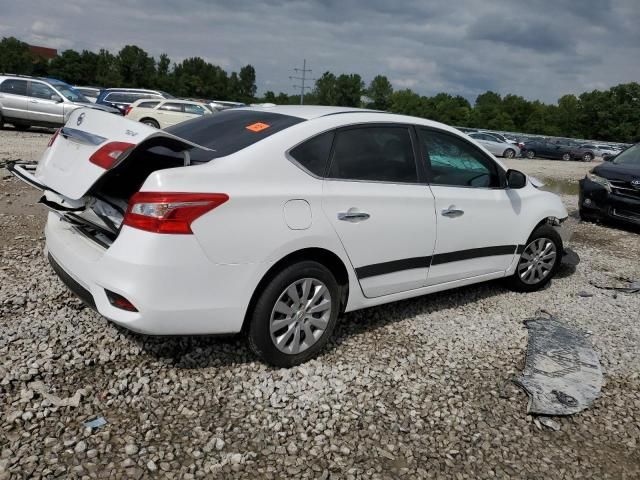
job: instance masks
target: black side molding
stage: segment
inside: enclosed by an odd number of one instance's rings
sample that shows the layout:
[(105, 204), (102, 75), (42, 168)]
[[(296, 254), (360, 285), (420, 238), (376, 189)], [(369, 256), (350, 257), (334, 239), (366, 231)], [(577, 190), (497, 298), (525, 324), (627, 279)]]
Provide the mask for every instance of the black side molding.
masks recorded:
[(73, 293), (87, 306), (97, 311), (95, 301), (91, 293), (70, 276), (54, 259), (51, 254), (48, 254), (48, 259), (53, 269), (58, 276), (69, 290)]

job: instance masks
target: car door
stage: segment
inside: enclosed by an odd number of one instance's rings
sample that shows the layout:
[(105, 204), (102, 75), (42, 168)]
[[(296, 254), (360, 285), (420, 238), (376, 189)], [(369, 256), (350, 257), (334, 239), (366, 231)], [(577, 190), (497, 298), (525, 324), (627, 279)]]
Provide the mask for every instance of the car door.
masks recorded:
[(506, 271), (512, 262), (518, 246), (517, 229), (510, 228), (518, 219), (521, 204), (517, 191), (504, 188), (505, 182), (504, 172), (493, 159), (477, 147), (456, 134), (429, 128), (418, 128), (423, 159), (434, 198), (437, 222), (437, 239), (429, 272), (427, 285), (433, 285)]
[(29, 116), (32, 122), (45, 123), (61, 125), (64, 123), (64, 111), (63, 98), (49, 86), (42, 82), (31, 80), (29, 83)]
[(29, 118), (29, 109), (28, 84), (27, 80), (17, 79), (6, 79), (0, 86), (0, 102), (2, 106), (2, 114), (4, 118), (8, 120), (15, 119), (19, 119), (27, 122)]
[(434, 199), (428, 187), (423, 183), (416, 164), (414, 147), (416, 143), (412, 129), (406, 125), (376, 124), (350, 127), (338, 130), (335, 136), (328, 175), (323, 184), (322, 208), (342, 243), (353, 266), (365, 297), (375, 297), (419, 288), (425, 285), (432, 252), (435, 244), (436, 232)]
[(195, 104), (183, 104), (184, 113), (184, 117), (182, 121), (191, 120), (189, 119), (197, 118), (211, 112), (207, 110), (204, 106)]
[(155, 112), (161, 128), (165, 128), (181, 122), (186, 119), (183, 112), (183, 104), (172, 102), (165, 102), (157, 108)]
[(489, 135), (483, 134), (481, 135), (482, 141), (482, 145), (492, 154), (497, 156), (501, 156), (505, 150), (504, 145), (499, 142), (493, 137)]

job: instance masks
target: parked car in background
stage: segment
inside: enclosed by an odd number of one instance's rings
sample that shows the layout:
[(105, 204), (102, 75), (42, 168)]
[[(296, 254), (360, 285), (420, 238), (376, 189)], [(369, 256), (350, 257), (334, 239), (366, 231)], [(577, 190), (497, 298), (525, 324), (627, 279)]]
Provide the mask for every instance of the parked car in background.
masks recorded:
[(516, 145), (520, 147), (519, 142), (504, 135), (496, 132), (480, 131), (478, 133), (486, 134), (495, 138), (499, 141), (505, 143), (510, 143)]
[(522, 151), (523, 155), (530, 159), (536, 157), (552, 159), (561, 159), (567, 161), (572, 159), (571, 151), (573, 147), (543, 140), (535, 140), (530, 142), (526, 142)]
[(154, 90), (127, 88), (109, 88), (101, 90), (101, 91), (96, 101), (97, 104), (105, 105), (119, 109), (123, 114), (128, 106), (140, 99), (170, 99), (174, 98), (171, 94), (157, 90)]
[(572, 159), (580, 160), (586, 162), (591, 162), (594, 158), (603, 156), (594, 144), (585, 144), (571, 150), (571, 155)]
[(520, 148), (515, 144), (499, 140), (496, 136), (482, 132), (475, 132), (468, 135), (478, 142), (493, 154), (493, 155), (508, 158), (514, 158), (520, 155)]
[(232, 108), (244, 107), (246, 104), (239, 102), (227, 101), (213, 100), (207, 104), (215, 111), (220, 111)]
[(141, 99), (133, 103), (126, 109), (125, 114), (128, 119), (135, 120), (155, 128), (166, 128), (179, 123), (206, 115), (210, 115), (214, 113), (208, 106), (202, 103), (184, 100), (173, 99), (167, 100), (159, 100)]
[(97, 103), (96, 102), (101, 90), (100, 88), (93, 87), (77, 86), (72, 87), (77, 91), (83, 94), (87, 99), (93, 103)]
[(640, 142), (619, 154), (610, 162), (602, 163), (591, 170), (579, 184), (579, 215), (584, 220), (601, 220), (609, 218), (633, 224), (640, 225)]
[[(83, 111), (71, 115), (72, 131), (52, 139), (33, 175), (21, 165), (10, 165), (8, 170), (44, 192), (50, 212), (45, 231), (47, 257), (63, 282), (89, 305), (119, 325), (145, 334), (226, 334), (245, 331), (252, 351), (266, 362), (282, 367), (297, 365), (317, 355), (328, 342), (341, 313), (503, 277), (517, 291), (529, 292), (544, 288), (555, 275), (564, 252), (566, 209), (558, 195), (536, 188), (523, 173), (505, 168), (486, 150), (452, 127), (420, 118), (340, 107), (283, 106), (268, 108), (241, 108), (229, 110), (161, 130), (100, 112)], [(77, 141), (99, 135), (102, 143)], [(75, 129), (80, 114), (86, 115), (82, 124)]]
[(15, 75), (0, 75), (0, 127), (5, 123), (13, 124), (16, 129), (25, 130), (32, 126), (59, 127), (66, 123), (72, 111), (81, 107), (90, 107), (112, 113), (119, 113), (119, 110), (104, 106), (97, 106), (91, 103), (86, 97), (69, 85), (59, 80), (48, 78), (34, 77)]

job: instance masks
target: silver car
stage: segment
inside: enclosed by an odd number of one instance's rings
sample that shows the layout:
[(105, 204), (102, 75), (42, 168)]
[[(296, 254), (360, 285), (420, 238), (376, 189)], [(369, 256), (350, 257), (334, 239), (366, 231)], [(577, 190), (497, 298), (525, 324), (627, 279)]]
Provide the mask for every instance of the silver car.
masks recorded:
[(18, 130), (25, 130), (32, 126), (59, 127), (64, 125), (72, 111), (81, 107), (95, 108), (112, 113), (120, 113), (117, 109), (92, 104), (87, 98), (67, 84), (59, 80), (13, 75), (0, 76), (0, 127), (5, 123), (13, 124)]
[(469, 133), (469, 136), (478, 142), (493, 154), (493, 155), (508, 158), (513, 158), (520, 155), (520, 148), (514, 144), (502, 141), (496, 137), (490, 134), (479, 132)]

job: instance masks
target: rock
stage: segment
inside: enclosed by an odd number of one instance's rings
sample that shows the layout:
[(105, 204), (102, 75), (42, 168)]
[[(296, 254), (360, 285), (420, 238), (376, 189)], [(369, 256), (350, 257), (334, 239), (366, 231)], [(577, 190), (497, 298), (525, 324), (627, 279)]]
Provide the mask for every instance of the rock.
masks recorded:
[(81, 440), (75, 445), (74, 450), (76, 453), (80, 453), (85, 451), (87, 447), (87, 445), (85, 441)]
[(153, 460), (149, 460), (147, 463), (147, 467), (149, 471), (154, 472), (157, 470), (157, 467), (154, 461)]
[(128, 456), (132, 456), (137, 454), (139, 449), (138, 449), (137, 445), (133, 444), (127, 444), (125, 447), (125, 452)]

